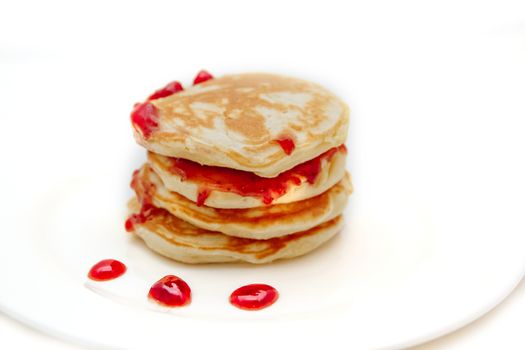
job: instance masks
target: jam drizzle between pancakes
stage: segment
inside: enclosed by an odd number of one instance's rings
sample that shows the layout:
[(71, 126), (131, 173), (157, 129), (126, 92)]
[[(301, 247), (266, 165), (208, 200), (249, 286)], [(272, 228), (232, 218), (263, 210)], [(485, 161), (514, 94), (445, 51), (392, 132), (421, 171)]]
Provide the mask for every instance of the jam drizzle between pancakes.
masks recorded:
[(286, 155), (290, 155), (294, 150), (295, 149), (295, 145), (294, 141), (290, 138), (284, 138), (275, 140), (281, 147)]
[[(153, 205), (152, 202), (152, 189), (147, 187), (144, 191), (144, 195), (140, 201), (140, 213), (131, 214), (125, 222), (125, 228), (127, 232), (133, 232), (135, 224), (142, 224), (154, 217), (162, 214), (164, 210)], [(132, 180), (130, 184), (130, 187), (135, 190), (135, 189), (138, 184), (138, 180), (139, 170), (135, 170), (132, 176)]]
[(284, 172), (273, 178), (264, 178), (250, 172), (221, 167), (204, 165), (182, 158), (170, 158), (171, 163), (170, 168), (171, 172), (180, 176), (183, 181), (191, 181), (195, 182), (199, 185), (197, 199), (197, 205), (204, 205), (212, 190), (227, 192), (232, 192), (244, 196), (248, 196), (260, 198), (264, 204), (268, 205), (278, 198), (287, 193), (291, 185), (299, 186), (305, 180), (310, 184), (314, 184), (321, 171), (322, 161), (325, 159), (329, 161), (337, 152), (346, 152), (346, 147), (342, 145), (329, 150), (317, 157), (298, 165), (291, 169)]
[(154, 217), (162, 213), (163, 213), (163, 209), (156, 207), (149, 203), (145, 202), (141, 204), (141, 209), (139, 213), (130, 215), (125, 222), (125, 228), (127, 232), (132, 232), (135, 224), (142, 224)]

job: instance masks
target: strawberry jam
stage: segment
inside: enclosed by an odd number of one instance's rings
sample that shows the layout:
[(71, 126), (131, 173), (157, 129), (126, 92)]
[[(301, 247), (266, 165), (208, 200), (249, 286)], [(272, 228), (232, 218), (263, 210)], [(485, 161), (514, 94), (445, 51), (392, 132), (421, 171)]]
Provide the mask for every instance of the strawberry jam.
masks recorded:
[(197, 206), (203, 206), (206, 200), (209, 196), (211, 191), (205, 188), (203, 189), (199, 189), (196, 202)]
[(273, 178), (267, 178), (261, 177), (253, 173), (239, 170), (222, 167), (202, 165), (192, 161), (180, 158), (171, 158), (171, 164), (170, 171), (180, 176), (183, 181), (193, 181), (198, 183), (199, 189), (197, 204), (202, 206), (212, 190), (227, 192), (233, 192), (243, 196), (250, 196), (260, 198), (264, 204), (269, 205), (276, 199), (284, 195), (292, 185), (299, 186), (304, 180), (313, 185), (321, 171), (322, 159), (330, 160), (336, 152), (346, 152), (345, 145), (333, 148), (315, 158), (300, 164), (291, 169), (284, 172)]
[[(125, 228), (127, 232), (133, 232), (135, 224), (142, 224), (155, 217), (163, 212), (163, 210), (154, 206), (152, 203), (152, 192), (153, 188), (149, 187), (150, 188), (144, 188), (143, 195), (140, 199), (141, 208), (139, 213), (131, 214), (125, 222)], [(135, 190), (138, 185), (143, 186), (144, 184), (139, 181), (139, 170), (135, 170), (132, 176), (131, 185), (130, 183), (131, 188)]]
[(259, 310), (267, 307), (273, 304), (277, 300), (279, 295), (277, 291), (274, 287), (264, 284), (249, 284), (251, 285), (246, 285), (235, 290), (230, 297), (230, 303), (239, 308), (245, 310)]
[(147, 139), (151, 136), (152, 132), (158, 128), (158, 112), (155, 106), (148, 102), (136, 104), (131, 114), (131, 120), (134, 126), (140, 129), (144, 138)]
[(289, 138), (282, 138), (284, 139), (280, 139), (276, 140), (277, 144), (278, 142), (279, 144), (285, 153), (285, 154), (290, 155), (293, 151), (295, 148), (295, 144), (293, 140)]
[(148, 97), (148, 101), (166, 97), (181, 91), (183, 90), (182, 84), (176, 81), (173, 81), (162, 88), (156, 91), (151, 95)]
[(189, 304), (191, 301), (191, 289), (185, 281), (174, 275), (168, 275), (154, 283), (149, 292), (148, 297), (161, 305), (171, 307), (183, 306)]
[(142, 224), (162, 212), (163, 210), (152, 205), (148, 203), (143, 203), (141, 207), (141, 211), (136, 214), (132, 214), (125, 222), (125, 229), (129, 232), (133, 231), (135, 224)]
[(195, 85), (204, 82), (208, 80), (213, 79), (213, 76), (208, 72), (204, 70), (201, 70), (197, 75), (194, 80), (193, 85)]
[(96, 281), (105, 281), (114, 279), (119, 277), (126, 272), (126, 266), (119, 261), (112, 259), (106, 259), (99, 262), (92, 267), (89, 272), (88, 275), (89, 278)]

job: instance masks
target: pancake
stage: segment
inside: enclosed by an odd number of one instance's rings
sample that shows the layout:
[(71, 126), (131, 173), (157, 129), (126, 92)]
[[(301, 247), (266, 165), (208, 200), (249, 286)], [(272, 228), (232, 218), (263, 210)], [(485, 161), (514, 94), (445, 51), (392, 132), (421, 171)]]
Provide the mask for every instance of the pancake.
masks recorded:
[(278, 174), (344, 143), (347, 135), (349, 110), (345, 103), (321, 86), (300, 79), (270, 74), (240, 74), (225, 76), (209, 80), (172, 95), (139, 104), (132, 113), (134, 135), (138, 143), (154, 153), (191, 160), (200, 164), (224, 167), (252, 172), (262, 177), (274, 177)]
[[(311, 183), (306, 177), (299, 175), (299, 184), (287, 180), (286, 193), (272, 192), (270, 202), (265, 201), (264, 193), (258, 192), (250, 195), (236, 193), (232, 189), (228, 191), (223, 179), (219, 178), (214, 184), (212, 176), (206, 176), (205, 171), (199, 172), (199, 176), (193, 179), (188, 177), (173, 169), (174, 158), (168, 157), (148, 152), (148, 162), (159, 176), (167, 189), (180, 194), (194, 202), (198, 202), (199, 194), (203, 189), (207, 192), (207, 196), (203, 202), (206, 206), (217, 208), (251, 208), (263, 206), (270, 204), (281, 204), (299, 201), (319, 195), (337, 183), (344, 177), (346, 152), (344, 147), (340, 147), (337, 152), (333, 152), (329, 157), (321, 157), (318, 173)], [(269, 181), (274, 182), (281, 178), (290, 179), (286, 174), (297, 174), (293, 172), (298, 167), (294, 167), (273, 180), (261, 178), (254, 174), (234, 170), (227, 172), (235, 175), (229, 177), (245, 182), (262, 184)], [(196, 164), (196, 168), (212, 168)]]
[[(157, 209), (143, 222), (134, 224), (132, 230), (136, 235), (143, 239), (148, 247), (154, 251), (171, 259), (186, 263), (211, 263), (243, 261), (256, 264), (268, 263), (274, 260), (292, 258), (308, 253), (327, 241), (339, 232), (344, 224), (341, 215), (312, 229), (294, 234), (267, 240), (254, 240), (229, 236), (216, 232), (198, 228), (174, 216), (162, 209)], [(135, 198), (129, 202), (130, 212), (135, 214), (139, 212), (139, 204)]]
[(338, 183), (323, 193), (315, 197), (298, 202), (246, 209), (219, 209), (198, 205), (182, 196), (165, 188), (161, 180), (149, 166), (145, 165), (134, 176), (132, 184), (139, 200), (143, 203), (150, 203), (159, 208), (165, 209), (175, 216), (197, 227), (239, 237), (255, 239), (267, 239), (307, 230), (332, 219), (341, 214), (346, 205), (348, 196), (352, 189), (348, 174)]

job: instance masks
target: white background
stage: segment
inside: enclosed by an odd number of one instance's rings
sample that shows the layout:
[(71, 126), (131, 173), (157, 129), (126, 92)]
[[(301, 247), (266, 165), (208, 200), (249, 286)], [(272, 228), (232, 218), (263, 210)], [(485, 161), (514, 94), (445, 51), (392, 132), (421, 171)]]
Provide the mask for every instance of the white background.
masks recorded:
[[(2, 155), (4, 164), (17, 164), (20, 160), (15, 150), (37, 154), (32, 160), (41, 184), (53, 180), (53, 168), (39, 152), (39, 144), (45, 144), (48, 151), (60, 153), (76, 172), (89, 171), (86, 160), (96, 159), (98, 152), (116, 152), (130, 144), (114, 144), (115, 150), (100, 149), (97, 139), (111, 139), (113, 130), (121, 130), (122, 116), (128, 114), (130, 106), (148, 92), (175, 78), (187, 82), (202, 67), (219, 74), (256, 70), (280, 72), (312, 79), (340, 93), (357, 116), (364, 109), (375, 109), (392, 115), (392, 123), (407, 110), (436, 118), (436, 134), (450, 113), (465, 113), (472, 117), (461, 120), (475, 126), (479, 123), (493, 123), (494, 131), (509, 133), (509, 140), (524, 134), (523, 128), (505, 129), (497, 123), (499, 116), (525, 117), (509, 107), (516, 104), (504, 102), (523, 99), (523, 80), (525, 69), (525, 8), (520, 1), (363, 2), (293, 1), (236, 2), (232, 1), (136, 2), (34, 2), (18, 1), (0, 4), (0, 101), (23, 109), (26, 104), (41, 104), (46, 111), (55, 108), (70, 110), (71, 119), (62, 119), (62, 128), (68, 131), (58, 140), (45, 138), (49, 127), (44, 116), (34, 126), (2, 114)], [(523, 324), (523, 285), (519, 294), (486, 322), (476, 325), (452, 340), (434, 343), (436, 348), (493, 348), (499, 345), (506, 348), (523, 348), (523, 338), (516, 329)], [(57, 343), (27, 331), (2, 318), (0, 325), (1, 343), (11, 341), (56, 348)], [(100, 104), (100, 113), (107, 114), (107, 125), (91, 125), (85, 107), (68, 103), (67, 97), (77, 89), (85, 96), (85, 104)], [(97, 82), (105, 98), (94, 101), (81, 85)], [(133, 93), (110, 105), (114, 91), (124, 84)], [(92, 143), (72, 148), (79, 134), (92, 132)], [(476, 112), (488, 109), (493, 120), (476, 120)], [(388, 97), (388, 91), (396, 91), (395, 98), (372, 99), (375, 90)], [(39, 90), (54, 91), (55, 99), (39, 99)], [(377, 129), (388, 139), (388, 125), (376, 125)], [(507, 159), (501, 154), (501, 162), (524, 162), (519, 159)], [(10, 73), (22, 69), (27, 73), (22, 77)], [(26, 173), (27, 183), (34, 183), (34, 175)], [(486, 84), (490, 84), (492, 97), (487, 99)], [(399, 93), (405, 90), (411, 91), (410, 97)], [(468, 135), (453, 135), (464, 138), (468, 142)], [(515, 180), (510, 173), (507, 181)]]

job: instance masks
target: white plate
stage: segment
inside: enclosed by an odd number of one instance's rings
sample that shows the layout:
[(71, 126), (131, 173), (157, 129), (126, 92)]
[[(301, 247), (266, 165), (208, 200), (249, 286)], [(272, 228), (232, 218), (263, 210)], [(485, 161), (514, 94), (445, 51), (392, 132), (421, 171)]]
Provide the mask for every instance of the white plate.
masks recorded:
[[(248, 341), (258, 339), (253, 348), (267, 348), (278, 338), (285, 346), (320, 345), (333, 341), (347, 348), (372, 348), (395, 347), (416, 343), (454, 329), (486, 312), (511, 291), (521, 275), (523, 264), (523, 238), (511, 234), (512, 222), (502, 223), (503, 215), (492, 205), (459, 198), (445, 200), (441, 207), (417, 197), (392, 190), (388, 196), (375, 196), (373, 191), (365, 191), (366, 180), (355, 171), (356, 192), (347, 213), (347, 224), (341, 235), (312, 254), (298, 259), (262, 266), (240, 265), (183, 265), (157, 256), (123, 229), (124, 209), (127, 197), (122, 190), (129, 180), (109, 173), (97, 176), (65, 179), (36, 200), (20, 219), (12, 218), (19, 228), (12, 228), (13, 235), (3, 237), (1, 244), (0, 271), (2, 275), (1, 306), (11, 315), (49, 333), (94, 344), (131, 349), (158, 348), (172, 340), (179, 344), (190, 344), (197, 341), (200, 347), (213, 347), (216, 342), (239, 348)], [(174, 274), (186, 279), (193, 291), (193, 303), (188, 307), (170, 310), (153, 305), (145, 297), (152, 282), (167, 274)], [(279, 290), (281, 297), (274, 306), (259, 312), (239, 311), (228, 304), (229, 293), (241, 285), (255, 282), (269, 283)], [(91, 265), (103, 258), (116, 258), (126, 263), (129, 269), (124, 276), (112, 282), (94, 282), (87, 279), (86, 274)]]
[[(523, 47), (510, 39), (478, 34), (486, 21), (465, 25), (445, 16), (452, 13), (469, 19), (469, 9), (432, 9), (441, 12), (424, 20), (400, 8), (377, 13), (374, 5), (330, 11), (334, 18), (318, 26), (310, 26), (319, 9), (307, 6), (295, 22), (303, 31), (292, 51), (280, 20), (270, 26), (257, 22), (255, 32), (239, 33), (235, 16), (217, 21), (212, 10), (204, 14), (196, 7), (192, 10), (217, 29), (212, 33), (191, 24), (193, 16), (177, 16), (193, 34), (177, 37), (177, 47), (192, 48), (182, 54), (163, 40), (163, 27), (179, 9), (156, 11), (139, 27), (127, 23), (139, 39), (121, 39), (116, 53), (114, 40), (126, 31), (112, 21), (82, 22), (89, 15), (73, 17), (67, 24), (45, 32), (30, 44), (23, 31), (12, 30), (30, 49), (15, 51), (1, 68), (0, 96), (8, 102), (2, 105), (2, 155), (0, 259), (0, 307), (11, 316), (48, 333), (90, 344), (133, 349), (177, 347), (266, 349), (270, 347), (370, 349), (402, 347), (422, 342), (460, 327), (491, 309), (511, 291), (524, 273), (525, 192), (523, 100), (525, 75)], [(127, 117), (133, 102), (167, 81), (179, 77), (186, 83), (201, 64), (218, 74), (246, 70), (278, 71), (320, 81), (348, 100), (353, 110), (349, 144), (349, 164), (355, 187), (346, 216), (346, 225), (340, 236), (308, 256), (265, 266), (235, 265), (184, 266), (155, 255), (123, 230), (125, 204), (131, 193), (128, 187), (131, 171), (144, 160), (144, 152), (133, 143)], [(146, 294), (152, 283), (167, 273), (185, 278), (194, 292), (191, 306), (167, 311), (147, 301)], [(282, 293), (276, 305), (258, 312), (245, 312), (228, 305), (229, 292), (242, 285), (255, 282), (272, 284)], [(103, 258), (118, 258), (128, 265), (128, 273), (113, 282), (91, 283), (85, 276), (91, 265)], [(231, 33), (241, 36), (224, 50), (213, 43), (231, 37)], [(192, 45), (209, 37), (214, 54), (211, 58), (206, 45)], [(42, 51), (39, 40), (45, 37), (51, 49)], [(294, 13), (291, 4), (282, 13)], [(274, 53), (285, 53), (276, 61)], [(319, 45), (313, 51), (311, 39)], [(155, 46), (155, 56), (147, 48)]]

